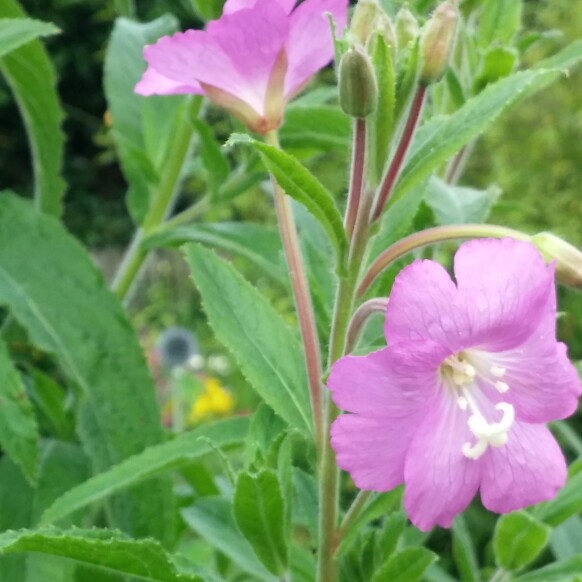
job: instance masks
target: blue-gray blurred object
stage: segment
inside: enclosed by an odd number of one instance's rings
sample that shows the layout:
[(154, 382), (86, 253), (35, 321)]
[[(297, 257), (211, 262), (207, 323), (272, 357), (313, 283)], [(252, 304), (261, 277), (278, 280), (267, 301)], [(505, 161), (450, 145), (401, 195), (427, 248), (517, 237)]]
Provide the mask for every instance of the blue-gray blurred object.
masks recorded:
[(157, 349), (159, 353), (162, 366), (172, 369), (187, 366), (194, 357), (199, 355), (199, 348), (197, 340), (194, 334), (186, 328), (176, 327), (168, 329), (162, 333), (157, 343)]

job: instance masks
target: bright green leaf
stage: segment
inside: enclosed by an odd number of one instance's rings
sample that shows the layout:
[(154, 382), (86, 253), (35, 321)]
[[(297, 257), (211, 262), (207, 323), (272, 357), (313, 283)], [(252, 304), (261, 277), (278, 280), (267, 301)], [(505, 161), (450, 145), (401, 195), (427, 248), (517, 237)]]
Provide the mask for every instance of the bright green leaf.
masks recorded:
[(90, 504), (104, 499), (113, 494), (167, 472), (190, 464), (197, 459), (219, 448), (240, 445), (245, 439), (248, 429), (248, 420), (243, 418), (235, 418), (200, 427), (196, 430), (184, 433), (170, 441), (153, 446), (113, 467), (109, 470), (97, 475), (66, 493), (52, 504), (43, 514), (42, 523), (54, 523), (73, 512)]
[(223, 10), (224, 0), (190, 0), (194, 9), (203, 19), (207, 21), (216, 19), (220, 17)]
[(511, 74), (515, 68), (518, 60), (518, 55), (516, 50), (512, 48), (502, 47), (494, 47), (485, 52), (482, 60), (481, 67), (474, 81), (474, 90), (476, 94), (488, 85), (497, 81)]
[[(28, 202), (4, 192), (0, 196), (0, 300), (27, 331), (32, 343), (49, 354), (53, 354), (65, 375), (79, 390), (81, 402), (77, 418), (77, 429), (84, 447), (96, 471), (102, 471), (151, 445), (159, 443), (163, 437), (153, 383), (137, 338), (118, 301), (107, 288), (101, 274), (88, 255), (57, 221), (36, 212)], [(110, 514), (115, 525), (139, 535), (150, 535), (166, 540), (172, 537), (173, 522), (167, 519), (173, 506), (169, 482), (160, 481), (153, 486), (142, 487), (123, 494), (109, 503)]]
[(454, 560), (463, 582), (480, 582), (481, 578), (474, 543), (470, 532), (464, 517), (462, 514), (456, 517), (453, 523), (452, 533), (453, 541), (453, 554)]
[(0, 18), (0, 57), (39, 37), (55, 34), (60, 31), (57, 27), (50, 23), (24, 18)]
[(239, 474), (234, 495), (233, 506), (235, 517), (240, 530), (253, 548), (257, 556), (270, 572), (280, 576), (286, 571), (288, 562), (288, 551), (284, 531), (284, 505), (279, 482), (276, 474), (269, 470), (263, 470), (257, 475), (253, 475), (243, 472)]
[(211, 326), (219, 340), (233, 353), (249, 383), (272, 409), (290, 425), (303, 431), (312, 429), (310, 403), (301, 346), (297, 334), (288, 327), (281, 317), (260, 293), (254, 288), (227, 262), (200, 246), (191, 244), (186, 246), (188, 258), (193, 272), (193, 278), (202, 296), (202, 301)]
[(28, 480), (34, 483), (38, 475), (38, 453), (39, 437), (37, 424), (31, 404), (27, 396), (19, 373), (14, 366), (11, 360), (6, 346), (0, 338), (0, 445), (22, 469)]
[(180, 573), (172, 560), (159, 543), (153, 540), (133, 540), (115, 530), (83, 529), (73, 528), (66, 530), (60, 530), (56, 528), (47, 528), (39, 530), (29, 530), (11, 531), (0, 534), (0, 554), (31, 552), (63, 557), (85, 564), (107, 569), (126, 575), (136, 576), (141, 580), (153, 582), (203, 582), (200, 577)]
[(479, 22), (478, 37), (481, 46), (486, 47), (497, 41), (502, 44), (509, 44), (516, 33), (519, 32), (521, 26), (522, 6), (522, 0), (484, 0)]
[(494, 534), (493, 542), (496, 561), (498, 566), (508, 571), (514, 571), (522, 569), (530, 563), (542, 552), (549, 540), (551, 528), (535, 519), (527, 513), (521, 511), (501, 516), (498, 521)]
[(413, 548), (407, 548), (401, 551), (391, 555), (385, 563), (373, 576), (372, 582), (418, 582), (422, 577), (424, 572), (433, 562), (437, 560), (437, 556), (432, 552), (422, 547), (415, 547)]
[[(66, 185), (61, 175), (64, 149), (64, 135), (61, 128), (64, 115), (56, 91), (57, 80), (54, 68), (42, 44), (37, 40), (33, 40), (0, 59), (0, 71), (4, 76), (14, 95), (21, 113), (28, 136), (32, 155), (32, 167), (35, 179), (35, 201), (37, 208), (44, 212), (59, 216), (62, 209), (62, 199)], [(22, 18), (26, 16), (17, 0), (1, 0), (0, 5), (0, 18)]]

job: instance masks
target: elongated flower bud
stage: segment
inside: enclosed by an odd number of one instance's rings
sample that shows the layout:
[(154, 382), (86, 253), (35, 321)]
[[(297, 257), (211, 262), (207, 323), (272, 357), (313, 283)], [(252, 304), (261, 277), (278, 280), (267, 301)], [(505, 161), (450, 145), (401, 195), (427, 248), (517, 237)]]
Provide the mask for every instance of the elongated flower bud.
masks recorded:
[(395, 25), (397, 41), (398, 41), (398, 46), (405, 49), (408, 45), (416, 40), (419, 34), (419, 27), (418, 22), (412, 13), (405, 7), (400, 9), (396, 15)]
[(456, 6), (447, 1), (439, 5), (436, 9), (430, 20), (426, 23), (421, 40), (421, 53), (423, 61), (420, 78), (421, 83), (430, 84), (439, 81), (445, 73), (449, 63), (455, 39), (459, 15)]
[(556, 260), (556, 274), (559, 281), (566, 285), (582, 289), (582, 251), (569, 243), (549, 232), (542, 232), (532, 237), (532, 242), (538, 249), (547, 261)]
[(356, 47), (351, 47), (342, 57), (339, 68), (339, 102), (342, 109), (346, 114), (356, 118), (364, 118), (371, 114), (375, 111), (377, 98), (377, 84), (373, 68), (369, 58), (362, 50)]
[(376, 0), (361, 0), (356, 4), (350, 26), (350, 32), (354, 35), (354, 40), (365, 46), (375, 28), (376, 22), (378, 15), (382, 13), (382, 9)]

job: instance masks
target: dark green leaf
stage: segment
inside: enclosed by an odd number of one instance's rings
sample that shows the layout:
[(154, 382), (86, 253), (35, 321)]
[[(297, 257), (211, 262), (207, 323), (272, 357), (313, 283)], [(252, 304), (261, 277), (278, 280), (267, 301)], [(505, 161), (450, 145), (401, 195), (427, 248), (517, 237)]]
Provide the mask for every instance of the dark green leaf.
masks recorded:
[(435, 554), (423, 547), (417, 547), (415, 548), (408, 548), (390, 556), (387, 561), (375, 574), (372, 579), (372, 582), (416, 582), (420, 580), (426, 569), (438, 558)]
[[(66, 185), (61, 175), (64, 146), (64, 136), (61, 130), (61, 126), (64, 115), (56, 92), (56, 75), (52, 64), (43, 46), (38, 40), (33, 40), (0, 59), (0, 69), (13, 92), (23, 118), (29, 141), (32, 154), (32, 166), (35, 178), (35, 202), (38, 209), (49, 214), (60, 215), (62, 207), (62, 199)], [(16, 0), (1, 0), (0, 5), (0, 18), (22, 18), (26, 15)]]
[(549, 540), (551, 528), (535, 519), (527, 513), (521, 511), (501, 516), (498, 521), (495, 531), (493, 541), (496, 560), (498, 566), (508, 571), (519, 570), (531, 563), (541, 552), (545, 547)]
[(218, 339), (233, 353), (250, 384), (273, 410), (290, 425), (302, 431), (312, 431), (310, 404), (301, 346), (297, 334), (288, 327), (281, 317), (258, 291), (251, 286), (230, 264), (216, 256), (213, 252), (194, 244), (186, 246), (187, 256), (192, 267), (194, 280), (202, 296), (202, 300), (210, 323)]
[(28, 480), (35, 483), (38, 475), (38, 451), (39, 439), (38, 428), (31, 404), (27, 396), (19, 373), (14, 366), (4, 343), (0, 338), (0, 445), (22, 469)]
[(60, 31), (57, 27), (50, 23), (24, 18), (2, 18), (0, 21), (0, 57), (4, 56), (8, 53), (29, 42), (39, 37), (55, 34)]
[(72, 512), (84, 507), (91, 503), (102, 500), (113, 494), (167, 472), (184, 466), (218, 448), (240, 445), (245, 439), (248, 429), (248, 420), (244, 418), (235, 418), (200, 427), (196, 430), (182, 434), (171, 441), (147, 448), (143, 452), (128, 459), (72, 489), (54, 502), (43, 514), (42, 524), (53, 523), (59, 521)]
[(257, 556), (270, 572), (281, 577), (287, 568), (288, 562), (288, 552), (284, 530), (284, 506), (279, 482), (276, 474), (269, 470), (263, 470), (257, 475), (252, 475), (244, 472), (239, 474), (234, 495), (233, 506), (235, 517), (240, 530), (253, 548)]
[(479, 582), (481, 579), (474, 543), (462, 513), (456, 517), (452, 527), (453, 541), (453, 554), (454, 560), (463, 582)]
[[(160, 442), (163, 437), (153, 384), (139, 342), (118, 301), (107, 288), (101, 274), (87, 254), (57, 221), (36, 212), (28, 202), (3, 192), (0, 196), (0, 304), (7, 305), (14, 316), (26, 329), (33, 344), (55, 356), (64, 373), (79, 390), (82, 401), (78, 415), (78, 433), (96, 471), (102, 471), (149, 446)], [(154, 486), (138, 488), (111, 501), (110, 514), (115, 525), (139, 535), (151, 535), (167, 541), (172, 537), (173, 522), (169, 518), (173, 504), (168, 481), (160, 481)]]
[(495, 42), (503, 44), (508, 44), (516, 33), (520, 30), (521, 25), (522, 7), (522, 0), (485, 0), (481, 11), (478, 33), (478, 38), (479, 42), (482, 46), (486, 47)]

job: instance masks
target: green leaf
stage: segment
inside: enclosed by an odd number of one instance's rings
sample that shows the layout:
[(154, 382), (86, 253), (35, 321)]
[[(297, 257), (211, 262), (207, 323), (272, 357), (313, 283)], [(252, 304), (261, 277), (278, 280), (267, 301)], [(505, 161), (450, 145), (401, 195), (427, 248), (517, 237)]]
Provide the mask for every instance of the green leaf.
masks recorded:
[(557, 560), (564, 560), (577, 555), (582, 555), (582, 517), (575, 515), (553, 530), (550, 539), (550, 546), (554, 555)]
[(522, 0), (485, 0), (481, 11), (478, 33), (478, 38), (480, 45), (486, 47), (495, 42), (508, 45), (516, 33), (520, 30), (522, 13)]
[[(137, 338), (118, 301), (107, 288), (102, 276), (88, 255), (57, 221), (36, 212), (28, 202), (3, 192), (0, 196), (0, 304), (7, 305), (14, 316), (26, 329), (31, 342), (47, 353), (53, 354), (68, 379), (79, 389), (81, 401), (77, 422), (79, 435), (96, 471), (102, 471), (149, 446), (160, 442), (163, 438), (153, 383)], [(114, 524), (138, 535), (151, 535), (163, 540), (172, 538), (173, 521), (168, 520), (173, 506), (169, 482), (160, 480), (155, 486), (138, 488), (110, 501), (109, 510)]]
[(152, 540), (133, 540), (114, 530), (83, 529), (73, 528), (65, 530), (54, 528), (46, 528), (39, 530), (29, 530), (11, 531), (0, 534), (0, 554), (31, 552), (59, 556), (119, 573), (138, 577), (139, 579), (154, 582), (203, 582), (200, 577), (180, 573), (172, 560), (171, 556), (165, 552), (159, 543)]
[(319, 152), (336, 150), (343, 151), (348, 151), (351, 143), (351, 122), (338, 108), (327, 105), (307, 106), (293, 103), (287, 108), (285, 114), (284, 123), (280, 131), (281, 143), (285, 149), (315, 150)]
[(199, 141), (199, 154), (207, 174), (209, 187), (211, 192), (216, 195), (229, 176), (230, 170), (230, 166), (223, 150), (217, 142), (211, 127), (207, 123), (200, 119), (193, 119), (192, 122), (198, 133)]
[[(33, 40), (6, 55), (0, 59), (0, 70), (4, 76), (14, 95), (21, 113), (27, 133), (32, 155), (32, 167), (35, 179), (35, 201), (37, 208), (46, 213), (60, 215), (62, 208), (62, 199), (66, 185), (61, 175), (64, 147), (64, 135), (60, 127), (64, 116), (56, 90), (56, 75), (52, 64), (42, 44), (37, 40)], [(26, 15), (16, 0), (1, 0), (0, 5), (0, 18), (22, 18)]]
[(518, 61), (518, 55), (516, 50), (512, 48), (500, 47), (494, 47), (485, 52), (479, 72), (474, 82), (474, 90), (476, 94), (488, 85), (497, 81), (502, 78), (506, 77), (512, 73)]
[(378, 541), (378, 550), (383, 562), (387, 560), (394, 552), (397, 549), (398, 543), (407, 523), (408, 519), (406, 513), (403, 511), (396, 511), (390, 514), (389, 514), (384, 523), (384, 528)]
[(197, 459), (219, 448), (240, 445), (244, 440), (248, 430), (248, 420), (244, 418), (235, 418), (200, 427), (196, 430), (182, 434), (171, 441), (150, 447), (104, 472), (95, 476), (67, 492), (53, 503), (42, 515), (42, 524), (53, 523), (59, 521), (71, 513), (88, 505), (104, 499), (113, 494), (167, 472), (190, 464)]
[(38, 475), (38, 455), (39, 437), (37, 424), (31, 404), (27, 396), (19, 373), (13, 365), (4, 342), (0, 338), (0, 445), (22, 469), (26, 477), (31, 483), (35, 483)]
[(112, 134), (115, 140), (124, 174), (130, 186), (128, 194), (128, 206), (135, 221), (140, 224), (149, 208), (152, 187), (157, 181), (167, 147), (174, 134), (177, 111), (184, 102), (183, 96), (160, 96), (142, 97), (133, 91), (146, 67), (142, 52), (145, 45), (154, 43), (161, 36), (178, 31), (178, 22), (174, 16), (165, 15), (149, 23), (143, 24), (124, 18), (117, 19), (108, 45), (104, 68), (104, 87), (112, 122)]
[(186, 247), (186, 253), (192, 269), (194, 280), (202, 296), (202, 301), (211, 326), (219, 340), (233, 353), (249, 383), (272, 409), (290, 425), (302, 431), (312, 431), (311, 411), (302, 350), (297, 334), (288, 327), (281, 317), (260, 293), (255, 289), (229, 264), (201, 246), (191, 244)]
[(59, 32), (58, 28), (52, 24), (36, 20), (23, 18), (0, 18), (0, 57), (41, 36), (48, 36)]
[(270, 572), (281, 577), (287, 568), (288, 562), (288, 552), (284, 530), (284, 506), (279, 483), (277, 476), (273, 471), (263, 470), (256, 476), (243, 472), (239, 474), (234, 495), (233, 506), (235, 517), (240, 530), (253, 548), (257, 556)]
[(474, 543), (463, 515), (458, 515), (453, 523), (452, 533), (453, 541), (453, 554), (454, 560), (463, 582), (479, 582), (481, 579)]
[(391, 200), (393, 203), (427, 178), (434, 170), (453, 156), (463, 147), (485, 130), (502, 112), (519, 100), (543, 88), (560, 76), (558, 71), (537, 70), (518, 72), (489, 86), (477, 96), (467, 101), (464, 106), (450, 116), (435, 117), (421, 127), (416, 135), (408, 158)]
[(539, 62), (535, 66), (536, 69), (548, 69), (571, 70), (582, 62), (582, 39), (577, 39), (556, 54)]
[(377, 33), (371, 38), (370, 49), (371, 58), (376, 74), (378, 89), (378, 98), (376, 111), (370, 116), (367, 125), (369, 132), (369, 142), (368, 173), (372, 186), (380, 183), (388, 157), (389, 149), (395, 125), (395, 108), (396, 100), (395, 67), (392, 47), (388, 45), (383, 34)]
[(494, 185), (485, 190), (457, 186), (448, 184), (434, 176), (430, 181), (424, 199), (433, 212), (438, 225), (464, 224), (484, 222), (490, 214), (491, 209), (498, 199), (501, 193), (500, 189)]
[(282, 281), (287, 277), (282, 267), (281, 257), (282, 249), (279, 235), (276, 229), (259, 224), (243, 222), (233, 222), (231, 223), (195, 224), (180, 226), (173, 229), (155, 234), (144, 240), (144, 249), (149, 250), (162, 247), (175, 247), (180, 246), (187, 242), (200, 242), (212, 247), (235, 253), (248, 259), (270, 276)]
[(551, 564), (542, 568), (516, 578), (514, 582), (580, 582), (582, 574), (582, 555), (578, 555), (566, 560)]
[(224, 0), (190, 0), (194, 9), (205, 21), (217, 19), (221, 16), (223, 10)]
[(272, 174), (279, 185), (286, 193), (308, 209), (311, 214), (320, 222), (327, 234), (337, 254), (338, 264), (342, 267), (347, 247), (347, 239), (340, 214), (332, 196), (315, 176), (310, 173), (301, 163), (292, 156), (277, 148), (252, 139), (247, 136), (237, 136), (231, 136), (229, 143), (247, 143), (253, 145), (260, 155), (268, 171)]
[(239, 567), (253, 576), (255, 580), (261, 580), (267, 582), (276, 582), (278, 579), (270, 573), (257, 558), (251, 546), (238, 530), (228, 501), (221, 498), (206, 497), (197, 500), (195, 506), (182, 510), (181, 514), (187, 524), (211, 545), (227, 556)]
[(496, 561), (498, 566), (508, 571), (520, 570), (529, 564), (542, 552), (549, 540), (551, 528), (535, 519), (530, 514), (521, 511), (501, 516), (498, 521), (495, 529), (493, 542)]
[(386, 562), (373, 576), (372, 582), (415, 582), (419, 581), (428, 567), (437, 560), (437, 556), (432, 552), (422, 547), (414, 547), (405, 549), (390, 556)]

